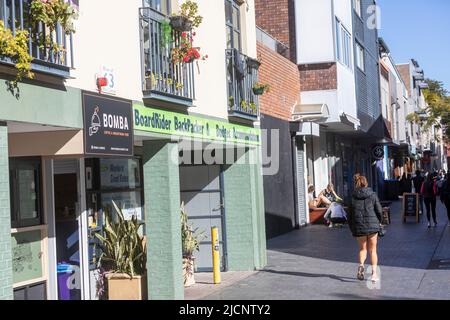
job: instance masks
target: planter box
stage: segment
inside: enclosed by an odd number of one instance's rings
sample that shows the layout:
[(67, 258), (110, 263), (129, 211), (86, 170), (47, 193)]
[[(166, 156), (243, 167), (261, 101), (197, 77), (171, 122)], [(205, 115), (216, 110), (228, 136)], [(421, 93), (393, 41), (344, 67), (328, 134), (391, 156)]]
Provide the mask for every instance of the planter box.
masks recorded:
[(108, 293), (108, 300), (147, 300), (147, 276), (136, 276), (132, 278), (125, 274), (108, 274), (106, 277), (107, 281)]
[(239, 5), (241, 5), (245, 3), (247, 1), (245, 0), (235, 0), (235, 2)]

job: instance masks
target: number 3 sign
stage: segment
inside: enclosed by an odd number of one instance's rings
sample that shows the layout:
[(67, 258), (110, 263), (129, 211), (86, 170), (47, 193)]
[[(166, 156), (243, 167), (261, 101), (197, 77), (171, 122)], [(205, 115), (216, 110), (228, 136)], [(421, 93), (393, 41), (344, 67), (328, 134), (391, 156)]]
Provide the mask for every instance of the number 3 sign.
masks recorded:
[(116, 81), (115, 76), (114, 69), (103, 66), (102, 70), (101, 75), (106, 78), (108, 83), (107, 86), (102, 88), (103, 93), (111, 94), (115, 94), (116, 92)]

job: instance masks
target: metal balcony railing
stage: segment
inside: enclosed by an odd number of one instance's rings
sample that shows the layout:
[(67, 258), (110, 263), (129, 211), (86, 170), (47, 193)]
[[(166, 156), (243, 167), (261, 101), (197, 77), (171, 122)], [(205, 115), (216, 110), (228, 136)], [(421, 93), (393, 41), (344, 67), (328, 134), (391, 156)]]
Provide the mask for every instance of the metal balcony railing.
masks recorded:
[(176, 31), (172, 31), (170, 41), (164, 41), (164, 30), (163, 23), (169, 21), (168, 17), (152, 8), (140, 8), (142, 72), (144, 98), (177, 104), (191, 106), (195, 98), (194, 77), (194, 70), (193, 63), (174, 63), (172, 59), (172, 48), (180, 46), (181, 37), (181, 33)]
[(254, 94), (253, 89), (254, 84), (258, 82), (258, 74), (259, 62), (238, 52), (236, 49), (226, 49), (226, 56), (227, 81), (228, 99), (228, 109), (230, 116), (251, 120), (256, 120), (259, 115), (259, 101), (258, 96)]
[[(32, 66), (32, 70), (63, 77), (70, 77), (70, 69), (74, 67), (73, 54), (73, 41), (72, 34), (67, 34), (58, 23), (55, 31), (51, 32), (49, 27), (41, 22), (36, 25), (32, 25), (30, 18), (30, 8), (31, 0), (0, 0), (0, 20), (3, 21), (6, 28), (11, 30), (14, 36), (18, 30), (24, 30), (28, 31), (28, 46), (29, 54), (33, 57)], [(0, 61), (11, 65), (12, 61), (5, 57), (0, 57)], [(43, 39), (49, 39), (44, 42)]]

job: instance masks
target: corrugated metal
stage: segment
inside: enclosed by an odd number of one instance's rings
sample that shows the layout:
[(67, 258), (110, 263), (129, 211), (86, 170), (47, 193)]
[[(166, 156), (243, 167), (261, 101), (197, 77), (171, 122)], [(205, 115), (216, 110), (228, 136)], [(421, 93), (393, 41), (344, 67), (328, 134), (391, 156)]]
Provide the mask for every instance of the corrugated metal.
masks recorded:
[(297, 139), (296, 144), (296, 153), (297, 153), (296, 157), (297, 161), (296, 160), (297, 184), (297, 198), (299, 221), (299, 225), (303, 226), (307, 224), (307, 209), (306, 198), (307, 190), (305, 190), (305, 166), (304, 168), (305, 160), (304, 144), (302, 139)]
[(68, 160), (60, 160), (54, 161), (54, 174), (66, 174), (77, 173), (78, 164), (78, 160), (76, 159), (70, 159)]

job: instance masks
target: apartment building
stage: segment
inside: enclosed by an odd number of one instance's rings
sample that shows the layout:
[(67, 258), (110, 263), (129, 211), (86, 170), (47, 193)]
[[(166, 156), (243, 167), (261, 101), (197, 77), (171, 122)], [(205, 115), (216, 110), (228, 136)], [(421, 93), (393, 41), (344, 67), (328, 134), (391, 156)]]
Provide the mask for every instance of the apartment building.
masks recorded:
[[(180, 299), (184, 298), (180, 222), (180, 206), (183, 201), (194, 228), (206, 233), (196, 257), (198, 272), (212, 270), (210, 227), (219, 226), (222, 271), (255, 270), (266, 265), (263, 185), (261, 170), (261, 132), (259, 126), (259, 102), (251, 87), (258, 81), (258, 70), (254, 2), (225, 0), (220, 3), (204, 0), (196, 0), (203, 22), (191, 32), (166, 32), (170, 14), (178, 12), (183, 1), (165, 0), (119, 2), (102, 0), (90, 1), (70, 1), (78, 13), (72, 33), (59, 26), (53, 31), (39, 22), (37, 32), (46, 32), (58, 47), (35, 44), (36, 33), (27, 39), (29, 53), (34, 58), (31, 64), (35, 79), (25, 79), (18, 84), (19, 91), (12, 95), (4, 80), (13, 80), (16, 71), (11, 59), (0, 57), (1, 176), (0, 245), (0, 299), (98, 299), (99, 271), (95, 262), (99, 254), (93, 234), (102, 230), (105, 213), (112, 211), (112, 201), (116, 202), (127, 217), (136, 217), (145, 224), (144, 233), (146, 237), (148, 295), (149, 299)], [(0, 19), (14, 34), (22, 29), (35, 31), (27, 22), (30, 0), (0, 1)], [(192, 34), (195, 44), (205, 58), (193, 62), (175, 60), (175, 51)], [(68, 264), (73, 272), (73, 285), (68, 296), (60, 281), (60, 274)]]

